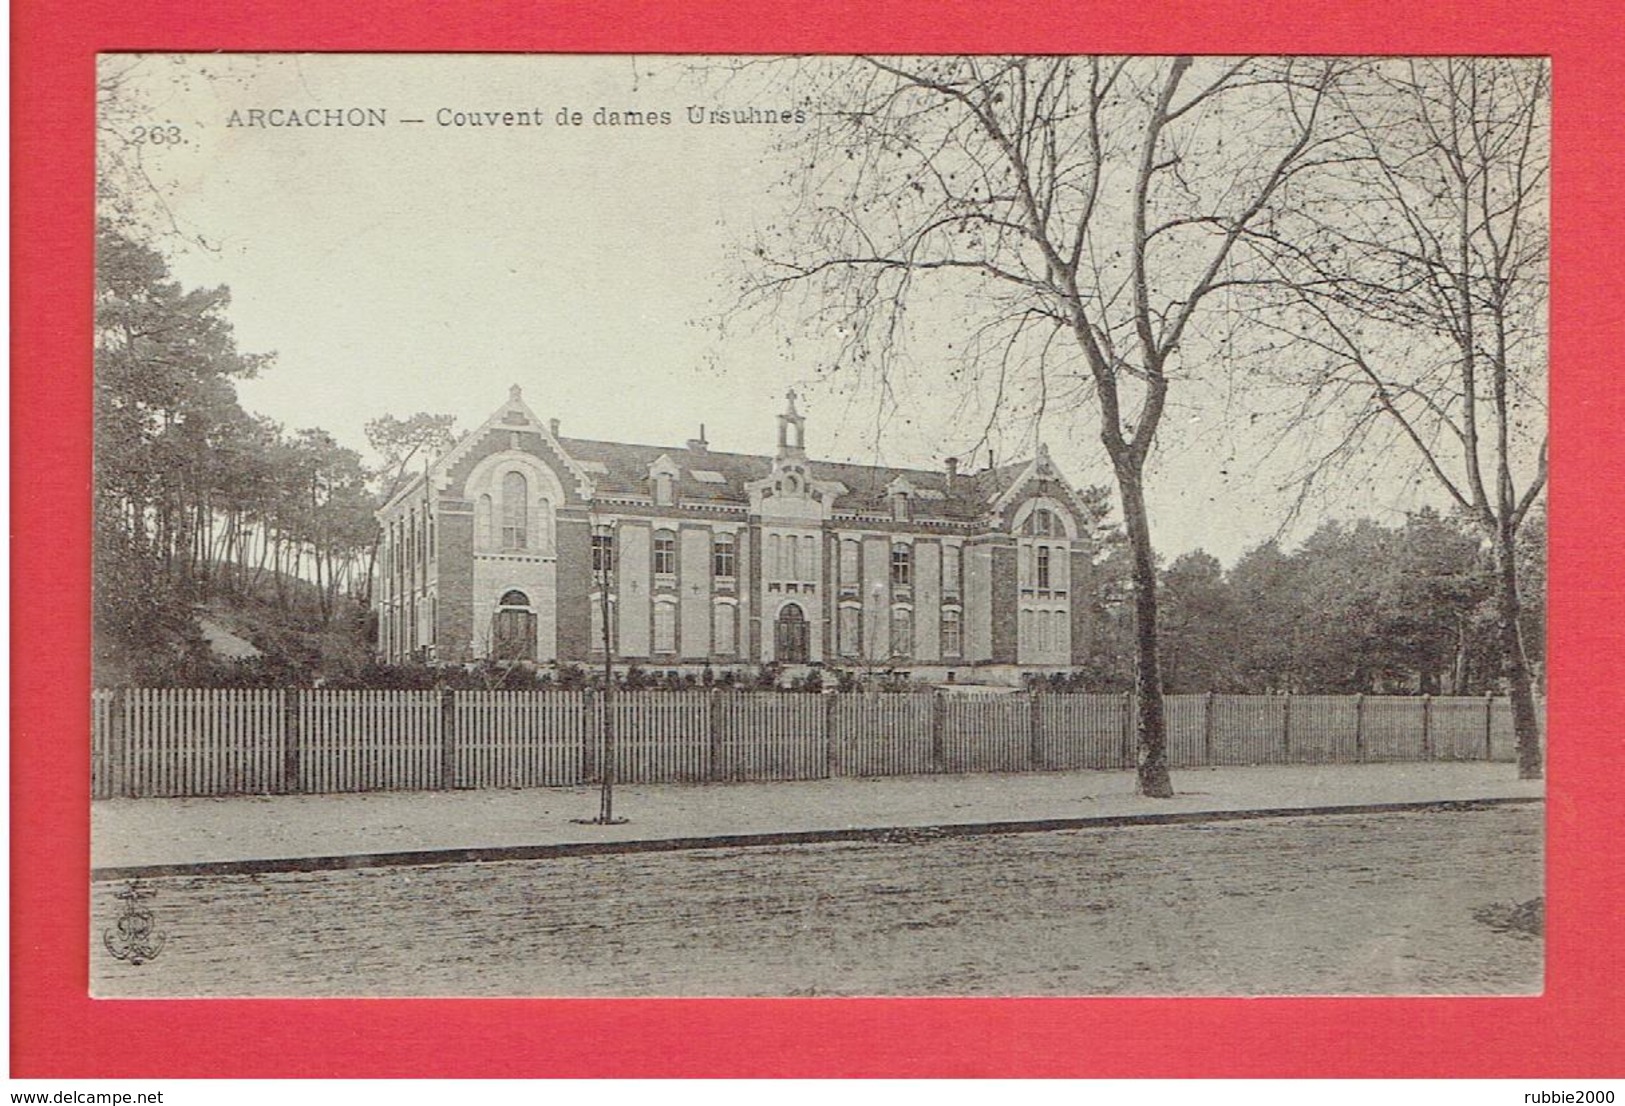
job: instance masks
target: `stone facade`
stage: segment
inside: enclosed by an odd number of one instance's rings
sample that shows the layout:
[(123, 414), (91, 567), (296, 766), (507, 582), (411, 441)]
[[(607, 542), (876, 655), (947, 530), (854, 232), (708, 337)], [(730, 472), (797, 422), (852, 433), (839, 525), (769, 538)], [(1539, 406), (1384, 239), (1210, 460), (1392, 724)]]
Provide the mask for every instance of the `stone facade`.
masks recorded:
[(1029, 461), (968, 473), (875, 467), (810, 460), (793, 394), (778, 421), (778, 449), (771, 457), (715, 452), (702, 437), (675, 448), (566, 438), (530, 411), (516, 386), (505, 404), (380, 510), (379, 655), (386, 662), (468, 663), (496, 657), (543, 664), (602, 664), (605, 588), (616, 663), (678, 668), (818, 664), (927, 673), (1061, 669), (1084, 661), (1090, 637), (1087, 604), (1081, 601), (1093, 555), (1085, 508), (1042, 449)]

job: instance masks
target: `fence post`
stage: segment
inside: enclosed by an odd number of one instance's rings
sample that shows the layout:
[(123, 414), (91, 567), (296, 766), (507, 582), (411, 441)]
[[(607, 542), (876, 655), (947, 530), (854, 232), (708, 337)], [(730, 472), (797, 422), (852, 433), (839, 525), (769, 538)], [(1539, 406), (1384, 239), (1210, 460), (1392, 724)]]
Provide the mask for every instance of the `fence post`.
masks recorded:
[(442, 747), (440, 771), (440, 790), (452, 790), (456, 785), (456, 768), (457, 746), (456, 715), (454, 692), (450, 687), (439, 690), (439, 718)]
[(932, 771), (940, 773), (946, 771), (945, 726), (946, 704), (943, 692), (933, 690), (931, 694), (930, 729)]
[(839, 693), (826, 693), (824, 697), (822, 717), (825, 751), (824, 778), (833, 778), (839, 773), (839, 765), (836, 735), (836, 715), (837, 705), (840, 697)]
[(1493, 728), (1493, 708), (1494, 696), (1493, 691), (1486, 691), (1485, 698), (1484, 733), (1485, 745), (1485, 761), (1493, 761), (1493, 746), (1492, 742)]
[(1358, 693), (1355, 697), (1355, 730), (1354, 737), (1356, 758), (1357, 762), (1364, 762), (1365, 756), (1363, 722), (1364, 693)]
[(300, 792), (302, 784), (300, 773), (301, 745), (303, 736), (301, 706), (303, 690), (295, 687), (283, 691), (283, 716), (285, 743), (285, 752), (283, 770), (283, 788), (285, 793), (295, 794)]
[(721, 780), (722, 736), (719, 715), (719, 691), (714, 688), (707, 693), (705, 701), (705, 715), (708, 759), (706, 777), (711, 783)]
[(1135, 693), (1131, 690), (1123, 692), (1121, 713), (1122, 721), (1122, 750), (1124, 767), (1134, 768), (1138, 760), (1135, 755), (1133, 728), (1133, 694)]
[(1292, 697), (1289, 691), (1283, 698), (1282, 727), (1282, 738), (1283, 762), (1291, 763), (1292, 755), (1291, 736), (1290, 732), (1292, 713)]
[(108, 791), (112, 797), (134, 797), (127, 794), (129, 783), (126, 760), (128, 740), (125, 706), (127, 689), (122, 686), (112, 690), (108, 706), (107, 725)]
[(1214, 753), (1214, 710), (1215, 694), (1210, 690), (1204, 697), (1203, 730), (1203, 762), (1205, 766), (1212, 766), (1215, 760)]
[(1043, 716), (1043, 701), (1036, 690), (1029, 690), (1029, 743), (1028, 758), (1030, 770), (1043, 770), (1046, 766), (1043, 747), (1045, 740)]
[(593, 689), (589, 688), (582, 691), (581, 709), (582, 773), (582, 782), (589, 783), (598, 778), (601, 722), (598, 693)]
[(1422, 714), (1421, 737), (1421, 755), (1423, 760), (1434, 760), (1431, 737), (1431, 695), (1425, 693), (1422, 697), (1421, 710)]

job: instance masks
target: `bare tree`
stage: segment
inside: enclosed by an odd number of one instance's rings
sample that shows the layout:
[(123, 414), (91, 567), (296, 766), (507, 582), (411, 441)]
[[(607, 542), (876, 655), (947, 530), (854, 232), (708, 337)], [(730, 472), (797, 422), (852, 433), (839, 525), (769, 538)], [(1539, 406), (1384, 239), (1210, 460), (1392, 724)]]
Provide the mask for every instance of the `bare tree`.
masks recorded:
[(870, 386), (890, 388), (909, 336), (911, 306), (922, 327), (953, 330), (965, 355), (957, 384), (989, 389), (995, 406), (1025, 394), (1030, 410), (1049, 404), (1067, 417), (1089, 405), (1098, 413), (1097, 433), (1113, 468), (1131, 548), (1137, 667), (1139, 790), (1149, 796), (1170, 796), (1157, 642), (1156, 568), (1146, 500), (1146, 466), (1163, 420), (1171, 381), (1199, 365), (1208, 340), (1197, 335), (1205, 304), (1247, 277), (1250, 228), (1267, 217), (1285, 182), (1320, 155), (1320, 110), (1342, 64), (1318, 59), (970, 58), (796, 61), (816, 112), (797, 154), (792, 211), (762, 234), (746, 303), (803, 309), (814, 328), (839, 336), (842, 369), (871, 372)]
[(1339, 109), (1352, 123), (1337, 171), (1307, 185), (1274, 239), (1290, 311), (1278, 322), (1295, 348), (1317, 351), (1295, 374), (1308, 387), (1294, 417), (1324, 432), (1340, 426), (1316, 461), (1344, 459), (1378, 450), (1407, 453), (1480, 533), (1494, 557), (1501, 668), (1512, 698), (1520, 777), (1540, 778), (1543, 766), (1530, 670), (1522, 640), (1517, 548), (1519, 531), (1544, 492), (1547, 480), (1546, 329), (1548, 236), (1549, 70), (1542, 60), (1499, 58), (1374, 61), (1341, 91)]

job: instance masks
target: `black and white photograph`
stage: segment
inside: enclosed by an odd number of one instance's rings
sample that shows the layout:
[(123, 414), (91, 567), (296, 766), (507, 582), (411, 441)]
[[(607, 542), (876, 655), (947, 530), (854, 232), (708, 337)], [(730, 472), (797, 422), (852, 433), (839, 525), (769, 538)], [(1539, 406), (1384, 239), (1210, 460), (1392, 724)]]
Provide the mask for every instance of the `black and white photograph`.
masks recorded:
[(1538, 995), (1545, 985), (1546, 550), (1550, 65), (1540, 57), (921, 56), (104, 53), (97, 64), (89, 984), (94, 997), (844, 997)]

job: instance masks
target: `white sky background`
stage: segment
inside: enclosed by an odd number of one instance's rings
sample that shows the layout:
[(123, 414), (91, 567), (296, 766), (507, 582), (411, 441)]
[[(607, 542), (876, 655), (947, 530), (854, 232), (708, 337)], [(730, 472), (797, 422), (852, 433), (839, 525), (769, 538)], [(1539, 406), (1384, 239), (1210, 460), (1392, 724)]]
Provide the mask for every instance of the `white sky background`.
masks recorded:
[[(159, 243), (187, 286), (228, 284), (239, 349), (278, 354), (263, 378), (238, 385), (244, 407), (295, 428), (318, 426), (365, 453), (364, 423), (382, 413), (451, 412), (465, 431), (483, 421), (517, 382), (538, 416), (560, 418), (563, 435), (679, 445), (704, 424), (713, 449), (771, 453), (786, 387), (799, 387), (813, 457), (936, 468), (948, 455), (966, 457), (984, 429), (954, 398), (928, 344), (954, 338), (952, 320), (913, 349), (914, 366), (897, 410), (886, 415), (876, 396), (835, 379), (810, 380), (819, 351), (787, 344), (767, 319), (733, 328), (724, 342), (706, 321), (730, 302), (754, 228), (773, 218), (779, 200), (770, 187), (784, 174), (774, 126), (691, 126), (682, 119), (686, 106), (790, 108), (796, 99), (759, 70), (725, 83), (669, 58), (461, 55), (147, 56), (130, 75), (151, 123), (180, 126), (186, 144), (144, 147), (143, 162), (182, 232), (214, 246), (210, 251), (169, 235)], [(1174, 384), (1148, 491), (1155, 543), (1166, 559), (1200, 546), (1226, 562), (1275, 534), (1293, 497), (1274, 488), (1280, 475), (1254, 471), (1263, 444), (1229, 435), (1221, 380)], [(1045, 421), (1042, 435), (1074, 484), (1111, 484), (1091, 409)], [(233, 108), (383, 107), (390, 123), (376, 128), (227, 128)], [(1385, 518), (1433, 499), (1430, 487), (1402, 477), (1342, 498), (1333, 510)], [(461, 111), (544, 110), (544, 127), (440, 127), (438, 109)], [(598, 107), (672, 112), (671, 127), (593, 126)], [(1014, 422), (990, 440), (1000, 462), (1030, 454), (1030, 430)], [(553, 116), (563, 107), (583, 112), (584, 126), (559, 128)], [(985, 465), (987, 444), (963, 468)], [(1306, 518), (1291, 533), (1300, 537), (1319, 519)]]

